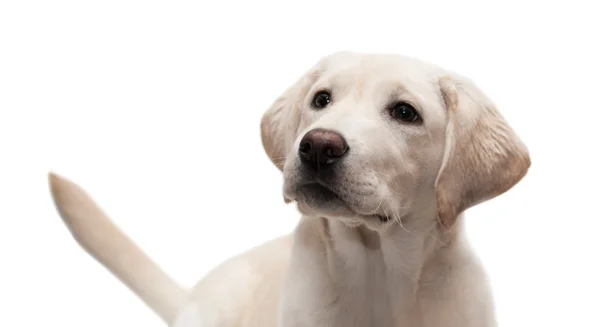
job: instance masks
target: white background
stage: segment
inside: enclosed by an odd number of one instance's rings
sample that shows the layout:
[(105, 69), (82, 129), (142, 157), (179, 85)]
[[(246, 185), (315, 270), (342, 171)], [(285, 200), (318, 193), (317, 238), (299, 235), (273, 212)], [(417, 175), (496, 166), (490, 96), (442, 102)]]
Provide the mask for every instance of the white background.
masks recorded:
[(471, 77), (495, 102), (529, 147), (533, 163), (529, 175), (508, 194), (470, 210), (467, 217), (468, 234), (492, 277), (500, 326), (599, 326), (600, 267), (598, 178), (600, 65), (598, 9), (588, 1), (543, 2), (525, 1), (437, 1), (368, 1), (356, 6), (345, 1), (240, 1), (236, 2), (164, 1), (1, 1), (0, 5), (0, 326), (162, 326), (161, 321), (118, 281), (77, 246), (55, 212), (46, 187), (47, 172), (52, 169), (84, 186), (119, 226), (176, 279), (188, 287), (223, 259), (292, 229), (299, 217), (293, 206), (283, 205), (280, 174), (262, 151), (258, 123), (263, 112), (280, 93), (322, 56), (340, 50), (401, 53), (435, 63)]

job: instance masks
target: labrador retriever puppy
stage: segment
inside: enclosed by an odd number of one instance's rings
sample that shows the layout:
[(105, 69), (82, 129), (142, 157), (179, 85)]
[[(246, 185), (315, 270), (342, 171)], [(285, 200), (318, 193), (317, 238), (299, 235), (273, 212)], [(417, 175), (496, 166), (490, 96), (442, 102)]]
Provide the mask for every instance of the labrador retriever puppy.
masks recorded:
[(161, 271), (139, 248), (114, 226), (84, 191), (64, 178), (50, 173), (51, 190), (58, 210), (77, 241), (93, 256), (109, 269), (170, 325), (177, 327), (431, 327), (496, 327), (492, 297), (485, 272), (463, 236), (462, 215), (466, 209), (506, 192), (523, 178), (530, 166), (528, 150), (487, 97), (468, 79), (436, 66), (399, 55), (340, 52), (325, 57), (280, 96), (263, 116), (261, 126), (264, 149), (275, 166), (284, 173), (283, 195), (287, 202), (295, 202), (302, 216), (293, 234), (276, 239), (227, 261), (212, 271), (191, 291), (184, 290)]

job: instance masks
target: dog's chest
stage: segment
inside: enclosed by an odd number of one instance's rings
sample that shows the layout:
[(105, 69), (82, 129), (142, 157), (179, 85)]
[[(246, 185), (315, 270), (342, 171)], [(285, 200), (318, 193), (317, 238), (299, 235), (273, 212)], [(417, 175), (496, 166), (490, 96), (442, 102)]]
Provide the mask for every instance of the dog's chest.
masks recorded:
[(341, 278), (337, 278), (334, 288), (336, 300), (331, 307), (330, 316), (335, 326), (400, 326), (395, 323), (398, 318), (398, 298), (396, 294), (397, 288), (389, 286), (391, 278), (382, 266), (377, 254), (373, 254), (360, 258), (362, 262), (360, 269), (353, 263), (340, 260), (333, 264), (332, 272)]
[(374, 239), (363, 233), (359, 243), (356, 239), (348, 238), (338, 238), (333, 251), (329, 258), (329, 269), (332, 277), (335, 281), (335, 290), (338, 296), (338, 300), (335, 306), (335, 326), (409, 326), (414, 327), (414, 324), (408, 324), (409, 320), (414, 322), (415, 296), (414, 282), (410, 276), (410, 271), (404, 270), (399, 260), (403, 254), (378, 239)]
[(340, 227), (332, 226), (331, 231), (332, 236), (330, 246), (325, 249), (299, 247), (295, 249), (298, 258), (302, 257), (311, 261), (297, 262), (293, 265), (286, 296), (290, 301), (284, 300), (283, 306), (282, 326), (289, 327), (293, 326), (372, 327), (415, 327), (421, 324), (415, 320), (419, 315), (415, 310), (415, 285), (409, 271), (404, 271), (396, 256), (403, 254), (393, 252), (396, 247), (392, 247), (366, 235), (357, 234), (357, 231), (344, 226)]

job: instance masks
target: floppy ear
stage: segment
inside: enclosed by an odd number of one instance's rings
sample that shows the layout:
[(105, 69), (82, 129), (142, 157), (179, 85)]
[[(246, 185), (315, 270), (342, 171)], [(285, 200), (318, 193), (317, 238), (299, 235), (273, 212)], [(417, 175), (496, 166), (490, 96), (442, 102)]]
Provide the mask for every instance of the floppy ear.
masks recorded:
[(442, 96), (446, 104), (448, 119), (443, 163), (436, 181), (436, 197), (438, 218), (442, 226), (451, 228), (459, 215), (468, 208), (498, 196), (510, 189), (524, 177), (531, 163), (527, 148), (485, 95), (470, 81), (456, 80), (449, 77), (444, 77), (439, 80)]
[(319, 72), (315, 67), (298, 80), (295, 84), (288, 88), (271, 106), (264, 114), (261, 121), (261, 136), (264, 149), (271, 161), (282, 171), (287, 156), (296, 137), (301, 120), (303, 103), (308, 92), (311, 86), (318, 78)]

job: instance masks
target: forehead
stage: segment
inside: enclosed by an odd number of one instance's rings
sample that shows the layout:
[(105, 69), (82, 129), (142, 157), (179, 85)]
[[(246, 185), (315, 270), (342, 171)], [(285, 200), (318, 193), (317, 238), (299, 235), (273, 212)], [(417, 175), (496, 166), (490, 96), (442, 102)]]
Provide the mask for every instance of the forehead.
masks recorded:
[(425, 97), (436, 91), (435, 83), (441, 71), (438, 67), (407, 57), (396, 55), (378, 55), (372, 54), (338, 53), (325, 58), (321, 64), (321, 71), (319, 75), (319, 83), (340, 87), (352, 87), (352, 89), (365, 91), (369, 89), (375, 91), (390, 92), (396, 90), (409, 92), (416, 96)]

